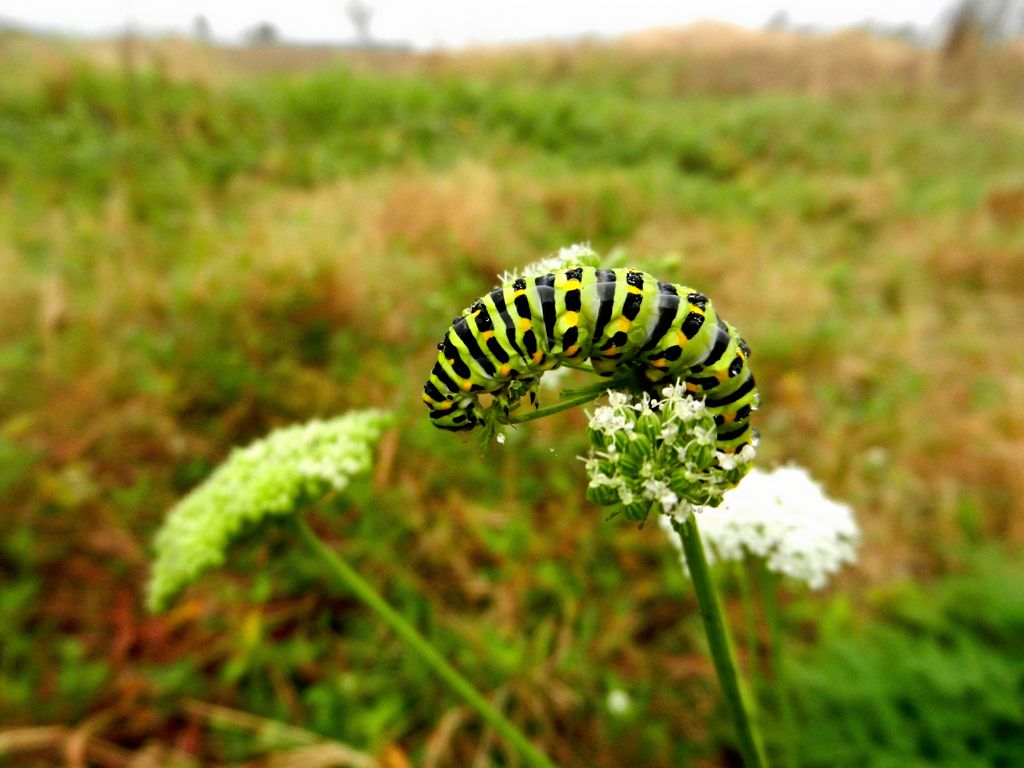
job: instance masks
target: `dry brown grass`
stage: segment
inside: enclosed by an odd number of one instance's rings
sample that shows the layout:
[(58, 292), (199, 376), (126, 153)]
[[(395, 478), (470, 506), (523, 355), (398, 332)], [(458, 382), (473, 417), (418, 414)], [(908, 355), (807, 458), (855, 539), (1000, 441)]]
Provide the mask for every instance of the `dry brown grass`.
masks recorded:
[(798, 90), (825, 93), (861, 92), (887, 86), (920, 87), (931, 74), (934, 58), (926, 51), (908, 44), (855, 31), (813, 36), (793, 32), (753, 31), (722, 24), (705, 22), (686, 27), (654, 30), (625, 36), (617, 43), (625, 52), (648, 56), (671, 57), (693, 62), (693, 73), (680, 78), (678, 88), (726, 92), (773, 89)]
[[(615, 56), (621, 69), (638, 72), (634, 87), (641, 92), (649, 89), (672, 93), (755, 93), (767, 91), (789, 91), (850, 96), (881, 90), (910, 93), (923, 89), (946, 90), (954, 86), (973, 98), (990, 87), (1019, 102), (1024, 98), (1024, 46), (1014, 41), (999, 48), (979, 49), (954, 61), (944, 60), (938, 51), (856, 30), (817, 35), (779, 31), (755, 31), (718, 23), (703, 22), (686, 26), (642, 31), (604, 42), (588, 41), (572, 44), (546, 43), (472, 49), (451, 54), (438, 54), (407, 60), (406, 65), (429, 70), (465, 72), (496, 77), (526, 67), (541, 81), (554, 81), (588, 70), (595, 62)], [(655, 61), (662, 67), (669, 63), (674, 73), (667, 82), (662, 74), (649, 83), (643, 74)]]
[[(77, 58), (110, 68), (126, 67), (160, 71), (172, 79), (223, 84), (255, 75), (310, 73), (341, 62), (356, 69), (386, 73), (405, 72), (462, 73), (494, 78), (526, 68), (540, 81), (553, 81), (588, 70), (597, 62), (615, 56), (621, 69), (641, 72), (654, 63), (672, 63), (673, 76), (666, 82), (660, 74), (651, 87), (667, 92), (749, 93), (773, 90), (848, 95), (883, 90), (914, 92), (924, 88), (944, 90), (954, 87), (970, 98), (991, 87), (1016, 101), (1024, 100), (1024, 43), (1015, 40), (996, 49), (978, 49), (953, 59), (943, 59), (940, 52), (855, 30), (818, 35), (781, 31), (750, 30), (721, 23), (701, 22), (687, 26), (646, 30), (606, 41), (550, 42), (473, 47), (454, 52), (362, 52), (324, 46), (274, 45), (228, 47), (201, 44), (182, 37), (105, 39), (89, 41), (37, 39), (18, 35), (6, 42), (1, 55), (27, 69), (49, 73), (50, 80)], [(642, 90), (648, 87), (641, 76), (635, 86)]]
[(474, 161), (462, 161), (449, 172), (442, 174), (415, 172), (395, 179), (383, 193), (378, 209), (364, 222), (366, 229), (387, 240), (393, 239), (406, 248), (423, 255), (438, 271), (453, 266), (452, 261), (468, 257), (491, 261), (485, 268), (498, 267), (502, 262), (501, 254), (494, 252), (496, 243), (504, 243), (506, 248), (514, 243), (513, 222), (506, 217), (508, 202), (500, 177), (496, 170)]

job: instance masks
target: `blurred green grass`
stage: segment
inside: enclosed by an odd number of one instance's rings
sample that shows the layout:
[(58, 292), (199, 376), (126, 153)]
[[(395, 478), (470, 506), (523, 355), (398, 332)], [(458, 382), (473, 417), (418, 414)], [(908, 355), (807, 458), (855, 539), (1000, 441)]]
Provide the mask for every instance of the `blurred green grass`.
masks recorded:
[[(295, 724), (386, 757), (426, 765), (470, 765), (483, 737), (490, 765), (513, 764), (448, 694), (344, 594), (336, 594), (272, 531), (240, 550), (233, 572), (209, 577), (167, 617), (147, 617), (140, 606), (150, 538), (165, 511), (236, 445), (290, 422), (364, 406), (394, 407), (401, 417), (373, 486), (327, 516), (334, 543), (564, 765), (726, 765), (731, 756), (690, 595), (660, 534), (606, 523), (583, 501), (581, 414), (568, 414), (517, 431), (492, 451), (431, 429), (418, 404), (420, 382), (448, 320), (507, 269), (579, 240), (627, 253), (638, 266), (707, 291), (750, 342), (764, 404), (758, 417), (764, 462), (799, 461), (856, 508), (866, 536), (861, 566), (827, 597), (794, 596), (789, 608), (806, 680), (804, 764), (915, 765), (1016, 764), (1024, 748), (1024, 714), (1009, 701), (1024, 672), (992, 626), (1020, 635), (1019, 569), (998, 563), (1018, 556), (1024, 535), (1024, 311), (1024, 104), (1011, 79), (825, 91), (792, 87), (769, 71), (743, 92), (689, 87), (693, 65), (713, 82), (730, 63), (586, 49), (551, 63), (546, 54), (334, 66), (308, 73), (177, 79), (160, 67), (119, 68), (23, 39), (17, 55), (0, 56), (0, 494), (5, 501), (0, 552), (0, 724), (97, 727), (100, 739), (177, 766), (256, 759), (253, 743), (188, 715), (185, 699), (201, 699)], [(835, 739), (882, 700), (897, 712), (874, 737)], [(979, 659), (977, 685), (941, 676)], [(846, 616), (839, 631), (813, 618), (823, 605)], [(627, 713), (610, 712), (607, 695), (621, 689), (633, 699)], [(1003, 718), (986, 731), (956, 707)], [(919, 609), (931, 615), (925, 631), (906, 624)], [(964, 577), (983, 585), (968, 597), (956, 589)], [(965, 624), (964, 606), (994, 619)], [(891, 735), (921, 726), (927, 738)], [(932, 684), (945, 696), (913, 697)]]

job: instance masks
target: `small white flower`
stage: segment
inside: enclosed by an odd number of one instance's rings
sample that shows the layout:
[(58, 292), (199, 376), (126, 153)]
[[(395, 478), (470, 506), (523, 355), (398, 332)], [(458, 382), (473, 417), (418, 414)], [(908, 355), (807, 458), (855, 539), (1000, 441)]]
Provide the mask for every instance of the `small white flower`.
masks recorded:
[(616, 409), (628, 407), (629, 403), (629, 396), (625, 392), (619, 391), (609, 390), (607, 397), (608, 397), (609, 407)]
[(704, 401), (690, 396), (685, 387), (678, 384), (663, 388), (663, 394), (665, 398), (662, 402), (662, 408), (668, 411), (675, 417), (686, 423), (702, 419), (707, 410)]
[(597, 266), (598, 256), (588, 245), (580, 244), (575, 244), (570, 246), (561, 248), (555, 255), (538, 260), (525, 266), (520, 269), (507, 271), (499, 275), (499, 282), (503, 284), (519, 278), (529, 278), (556, 272), (568, 267), (579, 265)]
[(590, 485), (595, 487), (606, 486), (614, 486), (619, 484), (617, 480), (608, 475), (601, 472), (595, 472), (590, 479)]
[(595, 258), (598, 256), (589, 245), (580, 243), (560, 248), (556, 258), (568, 263), (577, 263), (589, 258)]
[(661, 392), (666, 402), (674, 400), (685, 396), (685, 386), (679, 382), (674, 382), (662, 388)]
[(667, 515), (671, 515), (678, 505), (679, 501), (678, 495), (672, 491), (668, 484), (661, 480), (650, 479), (644, 485), (644, 491), (646, 497), (660, 504), (664, 513)]
[(717, 434), (717, 430), (713, 427), (708, 427), (694, 426), (694, 437), (701, 445), (712, 445), (716, 442)]
[(632, 708), (633, 703), (631, 698), (627, 692), (617, 688), (610, 691), (607, 696), (606, 705), (610, 713), (617, 716), (622, 716), (627, 714)]
[(611, 406), (601, 406), (596, 408), (590, 420), (590, 427), (595, 430), (610, 435), (627, 430), (629, 425), (625, 416), (623, 416), (618, 408)]

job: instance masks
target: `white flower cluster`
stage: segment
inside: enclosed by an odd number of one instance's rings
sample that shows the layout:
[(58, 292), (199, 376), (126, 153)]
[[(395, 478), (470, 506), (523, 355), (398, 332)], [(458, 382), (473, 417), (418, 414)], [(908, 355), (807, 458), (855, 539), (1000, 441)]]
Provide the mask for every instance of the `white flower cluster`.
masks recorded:
[[(762, 558), (769, 570), (805, 582), (813, 589), (821, 589), (830, 577), (846, 563), (855, 563), (860, 532), (850, 507), (829, 499), (804, 468), (788, 466), (768, 472), (755, 469), (735, 488), (727, 492), (721, 506), (701, 512), (698, 522), (709, 560), (741, 561), (747, 554)], [(660, 523), (677, 546), (680, 542), (668, 518)]]
[(155, 539), (155, 559), (148, 588), (148, 604), (152, 610), (163, 610), (174, 596), (208, 569), (224, 564), (228, 547), (246, 530), (267, 517), (289, 516), (329, 491), (345, 489), (352, 478), (370, 471), (374, 446), (391, 419), (386, 412), (367, 410), (353, 412), (337, 418), (283, 428), (248, 446), (237, 450), (204, 482), (173, 507)]
[(652, 512), (684, 519), (696, 507), (717, 505), (725, 492), (742, 478), (754, 457), (754, 447), (747, 446), (734, 456), (715, 451), (716, 431), (713, 417), (702, 401), (689, 396), (683, 384), (664, 387), (661, 401), (644, 394), (634, 398), (623, 392), (609, 392), (609, 404), (598, 408), (591, 414), (588, 432), (592, 448), (585, 462), (589, 479), (587, 497), (596, 504), (617, 506), (628, 520), (643, 521)]
[(588, 245), (580, 244), (574, 244), (570, 246), (561, 248), (557, 254), (531, 263), (520, 269), (507, 271), (499, 275), (499, 282), (503, 284), (521, 277), (525, 278), (534, 277), (551, 273), (573, 266), (597, 266), (599, 262), (599, 257)]

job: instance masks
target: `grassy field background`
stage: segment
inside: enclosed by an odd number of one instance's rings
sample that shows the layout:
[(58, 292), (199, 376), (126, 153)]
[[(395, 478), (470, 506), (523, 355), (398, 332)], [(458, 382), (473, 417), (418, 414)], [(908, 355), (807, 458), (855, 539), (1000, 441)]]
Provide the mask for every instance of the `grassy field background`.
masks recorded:
[[(859, 564), (823, 594), (784, 593), (803, 766), (1014, 766), (1024, 764), (1024, 239), (1024, 50), (970, 50), (956, 59), (855, 33), (820, 40), (707, 27), (643, 34), (614, 43), (423, 55), (348, 55), (292, 48), (214, 49), (182, 41), (63, 43), (4, 32), (0, 51), (0, 766), (339, 765), (336, 743), (374, 755), (382, 766), (516, 766), (515, 757), (347, 595), (332, 591), (281, 532), (263, 531), (161, 617), (141, 607), (152, 535), (167, 509), (238, 445), (282, 425), (368, 405), (395, 409), (399, 426), (386, 438), (373, 483), (316, 518), (318, 530), (564, 766), (738, 765), (703, 642), (693, 596), (661, 531), (609, 522), (583, 499), (584, 414), (571, 412), (523, 427), (485, 454), (477, 441), (433, 430), (418, 399), (449, 318), (494, 284), (496, 274), (582, 240), (660, 276), (704, 289), (749, 341), (762, 394), (760, 463), (799, 462), (855, 510), (865, 535)], [(770, 728), (777, 714), (767, 699), (761, 714)], [(743, 663), (763, 666), (764, 645)]]

